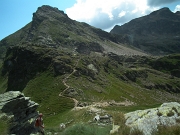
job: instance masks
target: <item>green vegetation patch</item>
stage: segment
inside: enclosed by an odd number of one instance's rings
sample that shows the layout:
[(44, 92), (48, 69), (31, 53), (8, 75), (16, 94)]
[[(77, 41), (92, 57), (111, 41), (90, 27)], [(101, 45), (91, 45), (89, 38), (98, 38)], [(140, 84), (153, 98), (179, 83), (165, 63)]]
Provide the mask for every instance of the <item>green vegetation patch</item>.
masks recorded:
[(158, 132), (154, 133), (154, 135), (180, 135), (180, 126), (178, 125), (174, 125), (176, 126), (169, 126), (171, 127), (167, 126), (159, 126), (158, 128)]
[(109, 135), (110, 127), (106, 128), (108, 127), (99, 127), (95, 125), (95, 126), (83, 124), (78, 124), (74, 125), (68, 128), (60, 134), (63, 135)]
[(156, 60), (152, 61), (151, 63), (152, 67), (156, 69), (167, 73), (171, 73), (173, 75), (177, 77), (180, 77), (180, 54), (172, 54), (174, 55), (165, 56)]
[(6, 115), (0, 112), (0, 133), (3, 135), (7, 135), (9, 133), (9, 129), (12, 121), (12, 119)]
[[(61, 92), (66, 88), (63, 84), (62, 82), (62, 78), (58, 77), (55, 78), (52, 73), (46, 72), (44, 72), (40, 74), (35, 77), (37, 78), (30, 80), (23, 92), (26, 96), (32, 97), (31, 100), (36, 102), (39, 104), (38, 111), (43, 113), (45, 122), (47, 125), (54, 125), (54, 120), (53, 122), (52, 118), (57, 121), (58, 121), (58, 117), (54, 118), (55, 117), (53, 116), (57, 116), (63, 113), (68, 111), (74, 107), (74, 101), (64, 97), (59, 96), (60, 92)], [(47, 123), (46, 122), (47, 120)]]
[(7, 122), (1, 119), (0, 120), (0, 133), (6, 135), (4, 134), (8, 134), (9, 126)]

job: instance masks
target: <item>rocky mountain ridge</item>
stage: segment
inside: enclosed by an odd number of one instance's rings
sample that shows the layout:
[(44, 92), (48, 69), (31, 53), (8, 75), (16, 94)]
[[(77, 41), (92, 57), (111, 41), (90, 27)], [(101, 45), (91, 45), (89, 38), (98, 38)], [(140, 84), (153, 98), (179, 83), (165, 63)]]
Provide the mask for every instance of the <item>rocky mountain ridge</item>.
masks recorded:
[(101, 52), (99, 53), (113, 52), (117, 54), (135, 54), (146, 55), (141, 52), (118, 43), (116, 37), (100, 29), (91, 26), (85, 23), (81, 23), (70, 19), (64, 12), (52, 7), (45, 5), (46, 6), (39, 7), (35, 13), (33, 13), (33, 17), (31, 22), (21, 29), (13, 34), (1, 40), (0, 45), (2, 52), (1, 56), (4, 54), (9, 46), (24, 45), (32, 46), (30, 45), (45, 46), (55, 48), (61, 50), (69, 51), (77, 53), (85, 54), (89, 54), (92, 52)]
[[(121, 26), (116, 25), (111, 31), (110, 33), (119, 35), (119, 40), (132, 45), (151, 54), (156, 55), (162, 55), (174, 53), (179, 53), (180, 51), (179, 42), (180, 44), (180, 26), (179, 28), (180, 21), (180, 17), (179, 12), (174, 13), (169, 10), (169, 8), (163, 8), (161, 9), (153, 12), (148, 15), (138, 18), (134, 19), (127, 23)], [(123, 39), (121, 38), (124, 37)]]

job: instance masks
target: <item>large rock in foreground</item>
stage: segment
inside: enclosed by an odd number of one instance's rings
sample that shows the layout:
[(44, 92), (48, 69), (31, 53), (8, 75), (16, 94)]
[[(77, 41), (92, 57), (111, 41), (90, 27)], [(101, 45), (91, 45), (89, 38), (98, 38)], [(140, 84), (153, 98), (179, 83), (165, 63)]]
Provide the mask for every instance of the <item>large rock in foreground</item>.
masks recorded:
[(144, 110), (139, 110), (125, 114), (126, 121), (126, 125), (130, 126), (132, 129), (136, 129), (136, 128), (142, 131), (143, 131), (144, 135), (150, 135), (158, 130), (158, 126), (172, 126), (178, 124), (179, 124), (180, 118), (180, 104), (176, 102), (172, 102), (170, 103), (166, 103), (162, 104), (159, 108), (156, 108)]
[(35, 132), (34, 125), (35, 118), (38, 116), (38, 112), (36, 110), (38, 106), (38, 104), (32, 101), (31, 101), (29, 97), (25, 97), (24, 94), (18, 91), (10, 91), (3, 94), (0, 94), (0, 120), (1, 120), (5, 117), (9, 119), (10, 123), (10, 134), (23, 135), (28, 135), (34, 132)]

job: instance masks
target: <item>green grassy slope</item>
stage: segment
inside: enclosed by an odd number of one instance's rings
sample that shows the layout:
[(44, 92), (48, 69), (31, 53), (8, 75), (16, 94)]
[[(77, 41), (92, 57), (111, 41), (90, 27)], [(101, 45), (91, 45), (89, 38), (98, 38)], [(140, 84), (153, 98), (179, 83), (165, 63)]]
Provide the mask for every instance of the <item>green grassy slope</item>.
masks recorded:
[(174, 54), (172, 55), (166, 56), (158, 59), (151, 62), (152, 67), (158, 70), (163, 72), (172, 74), (173, 76), (180, 77), (180, 54)]
[[(173, 78), (170, 74), (155, 70), (148, 64), (152, 62), (151, 58), (132, 56), (120, 56), (109, 54), (104, 55), (96, 53), (89, 55), (73, 55), (67, 52), (48, 50), (41, 50), (41, 54), (36, 47), (30, 48), (23, 48), (21, 47), (19, 51), (23, 50), (23, 52), (30, 51), (28, 58), (33, 58), (33, 63), (32, 67), (36, 66), (32, 71), (28, 68), (31, 66), (20, 66), (18, 64), (12, 67), (13, 71), (20, 71), (18, 75), (28, 76), (33, 73), (33, 75), (27, 82), (22, 92), (27, 96), (31, 97), (31, 99), (39, 104), (38, 110), (44, 114), (44, 120), (47, 130), (53, 130), (53, 132), (59, 131), (59, 123), (71, 123), (67, 126), (70, 126), (76, 123), (87, 122), (93, 119), (95, 114), (88, 114), (86, 108), (78, 111), (71, 111), (74, 106), (74, 101), (68, 97), (76, 98), (80, 102), (85, 102), (89, 104), (94, 104), (94, 102), (114, 102), (119, 103), (124, 102), (133, 103), (129, 106), (119, 105), (112, 105), (101, 107), (100, 108), (105, 110), (110, 114), (133, 111), (139, 109), (144, 109), (159, 106), (162, 102), (179, 101), (180, 78), (175, 77)], [(8, 77), (11, 76), (17, 80), (19, 79), (14, 72), (8, 72), (5, 75), (0, 77), (0, 91), (1, 93), (5, 92), (8, 86), (7, 83), (10, 84)], [(16, 59), (16, 62), (24, 62), (28, 65), (28, 63), (32, 63), (31, 59), (24, 61), (27, 57), (21, 57), (20, 52), (16, 54), (9, 53), (12, 57), (8, 57), (4, 60), (12, 60)], [(47, 57), (52, 59), (46, 66), (45, 70), (38, 70), (44, 63)], [(70, 86), (70, 90), (64, 91), (67, 87), (63, 84), (63, 80), (68, 76), (70, 77), (66, 79), (66, 84)], [(42, 62), (34, 61), (34, 57), (37, 57)], [(64, 97), (58, 95), (63, 91)], [(64, 68), (68, 68), (69, 66), (71, 70), (64, 70)], [(75, 68), (77, 70), (72, 74), (71, 74)], [(22, 72), (27, 70), (25, 69), (27, 68), (29, 72)], [(60, 65), (63, 68), (56, 68)]]
[(45, 72), (38, 75), (38, 76), (30, 81), (29, 82), (26, 87), (23, 91), (23, 93), (27, 96), (31, 97), (31, 99), (39, 104), (38, 111), (43, 113), (44, 115), (44, 119), (47, 127), (50, 126), (50, 127), (53, 126), (60, 124), (55, 122), (57, 122), (63, 118), (63, 114), (73, 108), (74, 104), (73, 100), (67, 99), (69, 98), (61, 97), (59, 96), (60, 92), (62, 92), (65, 88), (65, 87), (62, 83), (62, 79), (61, 77), (57, 77), (55, 78), (52, 74), (48, 72)]

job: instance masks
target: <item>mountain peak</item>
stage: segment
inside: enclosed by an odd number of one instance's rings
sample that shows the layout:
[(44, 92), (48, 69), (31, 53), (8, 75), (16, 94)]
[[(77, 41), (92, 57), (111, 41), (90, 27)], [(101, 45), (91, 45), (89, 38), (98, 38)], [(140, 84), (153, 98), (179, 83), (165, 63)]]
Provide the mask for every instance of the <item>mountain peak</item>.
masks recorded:
[(169, 8), (168, 7), (164, 7), (158, 10), (161, 11), (170, 11), (171, 12)]
[(165, 7), (163, 8), (162, 8), (158, 10), (151, 13), (150, 15), (153, 15), (166, 17), (170, 16), (174, 13), (172, 12), (171, 11), (169, 8)]
[(139, 18), (137, 18), (131, 21), (130, 22), (118, 27), (119, 26), (114, 27), (111, 31), (111, 33), (128, 35), (128, 40), (124, 40), (127, 42), (132, 45), (152, 54), (159, 54), (160, 51), (164, 56), (164, 54), (173, 53), (179, 53), (180, 49), (178, 45), (180, 43), (179, 41), (180, 29), (179, 25), (180, 21), (180, 16), (179, 12), (175, 13), (171, 12), (169, 8), (162, 8), (147, 15)]
[(52, 12), (61, 13), (63, 15), (68, 16), (63, 12), (65, 11), (60, 11), (58, 8), (49, 6), (50, 5), (44, 5), (40, 7), (39, 6), (36, 12), (46, 12), (44, 13)]
[(38, 22), (36, 21), (41, 22), (42, 22), (42, 21), (47, 19), (51, 21), (63, 19), (61, 18), (68, 18), (67, 14), (66, 14), (62, 11), (61, 11), (57, 8), (46, 5), (44, 5), (40, 7), (39, 6), (36, 12), (34, 13), (33, 14), (33, 21)]
[(36, 12), (34, 14), (33, 12), (32, 24), (32, 28), (35, 29), (42, 23), (44, 22), (44, 24), (47, 24), (47, 22), (65, 22), (67, 23), (72, 21), (70, 21), (71, 19), (62, 11), (61, 11), (57, 8), (46, 5), (44, 5), (40, 7), (39, 6)]

